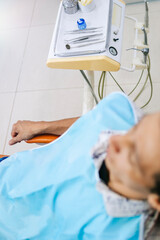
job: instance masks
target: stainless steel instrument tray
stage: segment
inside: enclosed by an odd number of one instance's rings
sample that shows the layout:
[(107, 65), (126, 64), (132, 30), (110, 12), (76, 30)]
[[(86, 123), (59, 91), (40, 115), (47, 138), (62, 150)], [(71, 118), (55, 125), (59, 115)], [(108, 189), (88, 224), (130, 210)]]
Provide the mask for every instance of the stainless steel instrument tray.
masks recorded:
[[(100, 53), (106, 51), (109, 41), (110, 35), (111, 21), (111, 17), (112, 7), (111, 0), (95, 0), (96, 8), (92, 11), (88, 13), (84, 13), (80, 10), (74, 14), (66, 14), (62, 5), (61, 3), (59, 14), (57, 21), (55, 32), (55, 38), (53, 50), (54, 51), (54, 55), (58, 57), (67, 57), (81, 55), (88, 55)], [(67, 32), (72, 31), (74, 31), (78, 29), (77, 24), (77, 20), (80, 18), (84, 18), (86, 22), (87, 26), (87, 28), (97, 28), (94, 33), (96, 33), (95, 34), (100, 32), (99, 27), (102, 30), (103, 34), (100, 38), (100, 40), (104, 39), (104, 41), (102, 41), (96, 44), (86, 44), (82, 47), (78, 47), (74, 46), (74, 48), (66, 49), (66, 39), (72, 39), (74, 38), (88, 35), (87, 30), (85, 34), (81, 33), (74, 34), (68, 33), (67, 35)]]

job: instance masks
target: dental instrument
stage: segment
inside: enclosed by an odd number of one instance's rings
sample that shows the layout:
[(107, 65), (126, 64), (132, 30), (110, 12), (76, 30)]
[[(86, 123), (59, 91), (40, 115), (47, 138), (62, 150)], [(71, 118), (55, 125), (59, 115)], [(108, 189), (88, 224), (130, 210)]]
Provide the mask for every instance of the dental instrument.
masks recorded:
[[(81, 43), (82, 46), (83, 44), (84, 43), (92, 43), (93, 41), (93, 45), (96, 41), (100, 41), (104, 42), (106, 40), (104, 39), (105, 40), (98, 38), (94, 38), (92, 39), (88, 39), (81, 41), (74, 41), (69, 44), (74, 44), (74, 45), (77, 44)], [(70, 43), (66, 43), (68, 44)]]
[(100, 34), (96, 34), (88, 35), (84, 36), (71, 39), (65, 39), (64, 41), (68, 43), (74, 43), (83, 41), (91, 39), (95, 37), (99, 37), (104, 35), (101, 33)]
[(149, 53), (149, 48), (137, 49), (139, 48), (130, 48), (125, 50), (128, 50), (126, 51), (130, 50), (134, 50), (142, 52), (144, 56), (144, 62), (146, 65), (147, 61), (147, 57)]
[(86, 33), (99, 30), (103, 30), (103, 27), (94, 27), (90, 28), (86, 27), (88, 28), (80, 30), (79, 29), (67, 31), (65, 31), (65, 34), (77, 34)]
[(144, 0), (145, 6), (145, 18), (144, 23), (145, 21), (145, 27), (148, 28), (149, 26), (149, 13), (148, 0)]
[[(91, 40), (90, 41), (86, 41), (91, 43), (86, 43), (86, 44), (84, 44), (83, 43), (79, 45), (76, 45), (76, 46), (71, 46), (72, 45), (66, 44), (66, 48), (69, 50), (70, 50), (71, 48), (77, 48), (78, 47), (79, 48), (80, 47), (90, 46), (90, 45), (98, 44), (98, 43), (101, 43), (104, 42), (105, 40), (99, 40), (98, 39), (95, 41), (95, 38), (94, 41), (93, 40), (92, 41)], [(90, 41), (91, 41), (91, 42)]]

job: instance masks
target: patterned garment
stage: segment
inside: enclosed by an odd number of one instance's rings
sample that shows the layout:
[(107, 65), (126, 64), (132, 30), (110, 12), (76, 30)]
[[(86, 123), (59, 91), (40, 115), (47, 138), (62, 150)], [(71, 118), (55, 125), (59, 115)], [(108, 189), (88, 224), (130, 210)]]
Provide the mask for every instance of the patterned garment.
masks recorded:
[[(108, 142), (109, 138), (114, 134), (124, 134), (124, 132), (115, 131), (109, 130), (105, 131), (103, 131), (100, 135), (98, 143), (96, 144), (91, 153), (94, 160), (94, 163), (98, 171), (97, 172), (98, 183), (97, 184), (97, 189), (103, 196), (104, 201), (107, 213), (112, 216), (116, 217), (135, 216), (141, 214), (145, 214), (145, 225), (144, 236), (145, 240), (159, 240), (160, 238), (160, 216), (158, 212), (152, 209), (149, 205), (147, 201), (143, 201), (131, 200), (119, 195), (111, 190), (107, 185), (107, 183), (109, 180), (109, 173), (106, 167), (105, 166), (104, 161), (107, 156), (107, 152)], [(105, 175), (107, 176), (106, 180), (104, 176)]]

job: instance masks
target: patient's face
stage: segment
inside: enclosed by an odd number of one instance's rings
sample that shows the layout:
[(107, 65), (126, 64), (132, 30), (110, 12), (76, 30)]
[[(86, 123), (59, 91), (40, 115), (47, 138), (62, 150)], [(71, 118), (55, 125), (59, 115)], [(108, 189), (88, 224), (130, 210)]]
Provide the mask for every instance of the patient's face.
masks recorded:
[(154, 180), (153, 175), (160, 172), (160, 113), (149, 115), (143, 118), (140, 123), (133, 128), (125, 135), (116, 135), (111, 137), (109, 143), (107, 159), (106, 160), (107, 166), (110, 172), (110, 178), (113, 186), (121, 193), (121, 185), (122, 187), (122, 195), (123, 193), (123, 186), (129, 188), (133, 190), (139, 194), (140, 198), (146, 198), (149, 192), (149, 190), (154, 184)]

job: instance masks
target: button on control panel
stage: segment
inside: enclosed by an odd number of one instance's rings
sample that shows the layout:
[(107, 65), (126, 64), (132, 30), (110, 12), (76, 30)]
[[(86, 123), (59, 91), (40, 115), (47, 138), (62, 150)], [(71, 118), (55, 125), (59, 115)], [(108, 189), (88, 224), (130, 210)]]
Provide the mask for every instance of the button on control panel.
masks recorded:
[(119, 29), (116, 29), (113, 33), (114, 35), (118, 35), (119, 31)]
[(119, 38), (113, 38), (113, 40), (114, 42), (119, 41)]
[(117, 50), (113, 47), (112, 46), (109, 48), (109, 52), (114, 56), (116, 56), (118, 54)]

